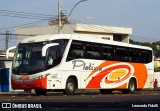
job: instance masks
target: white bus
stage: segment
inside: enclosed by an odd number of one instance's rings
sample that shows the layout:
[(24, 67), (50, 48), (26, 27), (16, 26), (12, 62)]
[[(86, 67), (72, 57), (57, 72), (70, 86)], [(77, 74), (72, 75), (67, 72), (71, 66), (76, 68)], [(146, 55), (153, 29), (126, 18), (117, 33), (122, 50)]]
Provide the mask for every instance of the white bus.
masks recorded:
[(69, 34), (59, 34), (55, 35), (42, 35), (25, 39), (20, 42), (16, 49), (12, 67), (11, 83), (13, 89), (35, 89), (36, 95), (45, 95), (48, 90), (59, 90), (63, 92), (68, 95), (74, 94), (76, 89), (99, 89), (102, 94), (108, 93), (112, 93), (113, 90), (121, 90), (125, 93), (132, 93), (136, 90), (146, 88), (148, 87), (149, 83), (152, 79), (154, 69), (153, 64), (153, 56), (152, 49), (148, 47), (133, 45), (125, 43), (118, 42), (90, 37), (82, 37), (81, 35)]

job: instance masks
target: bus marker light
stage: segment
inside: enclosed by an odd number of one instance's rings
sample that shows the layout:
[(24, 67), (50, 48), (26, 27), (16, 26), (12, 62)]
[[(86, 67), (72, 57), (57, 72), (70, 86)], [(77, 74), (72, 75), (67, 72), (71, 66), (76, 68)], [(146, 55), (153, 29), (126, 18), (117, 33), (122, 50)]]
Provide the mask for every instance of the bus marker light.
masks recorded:
[(28, 75), (24, 75), (20, 77), (20, 80), (29, 80), (29, 76)]

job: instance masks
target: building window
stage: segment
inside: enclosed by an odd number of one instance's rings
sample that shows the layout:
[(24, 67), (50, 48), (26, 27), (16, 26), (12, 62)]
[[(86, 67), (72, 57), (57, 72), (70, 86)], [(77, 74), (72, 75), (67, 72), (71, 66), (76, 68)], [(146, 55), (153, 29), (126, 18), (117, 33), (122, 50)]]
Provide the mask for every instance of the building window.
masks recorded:
[(113, 35), (113, 40), (116, 41), (117, 41), (121, 42), (122, 40), (122, 35), (116, 34)]
[(110, 40), (110, 37), (102, 37), (102, 39)]

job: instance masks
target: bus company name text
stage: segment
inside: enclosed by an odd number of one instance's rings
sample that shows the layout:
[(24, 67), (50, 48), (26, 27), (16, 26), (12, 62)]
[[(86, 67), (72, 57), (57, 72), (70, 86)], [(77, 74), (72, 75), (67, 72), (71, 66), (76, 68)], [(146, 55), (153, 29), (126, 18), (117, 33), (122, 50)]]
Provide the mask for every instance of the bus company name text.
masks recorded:
[(91, 70), (102, 71), (102, 69), (103, 68), (94, 66), (94, 63), (89, 63), (88, 65), (82, 60), (76, 60), (72, 61), (73, 65), (73, 69), (75, 69), (77, 67), (83, 67), (83, 70)]

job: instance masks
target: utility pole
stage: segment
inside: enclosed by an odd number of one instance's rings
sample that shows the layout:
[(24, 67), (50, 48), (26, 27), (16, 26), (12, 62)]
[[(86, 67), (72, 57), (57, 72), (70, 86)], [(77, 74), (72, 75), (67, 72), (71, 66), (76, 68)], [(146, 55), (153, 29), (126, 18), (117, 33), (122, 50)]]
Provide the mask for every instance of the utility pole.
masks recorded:
[(81, 0), (75, 4), (70, 12), (67, 17), (66, 20), (61, 27), (61, 29), (62, 29), (66, 22), (69, 18), (76, 6), (82, 2), (88, 1), (86, 0)]
[(8, 43), (9, 35), (9, 31), (6, 31), (6, 47), (5, 47), (7, 51), (8, 47)]
[(58, 0), (58, 33), (61, 34), (61, 26), (62, 28), (61, 19), (61, 4), (60, 0)]

